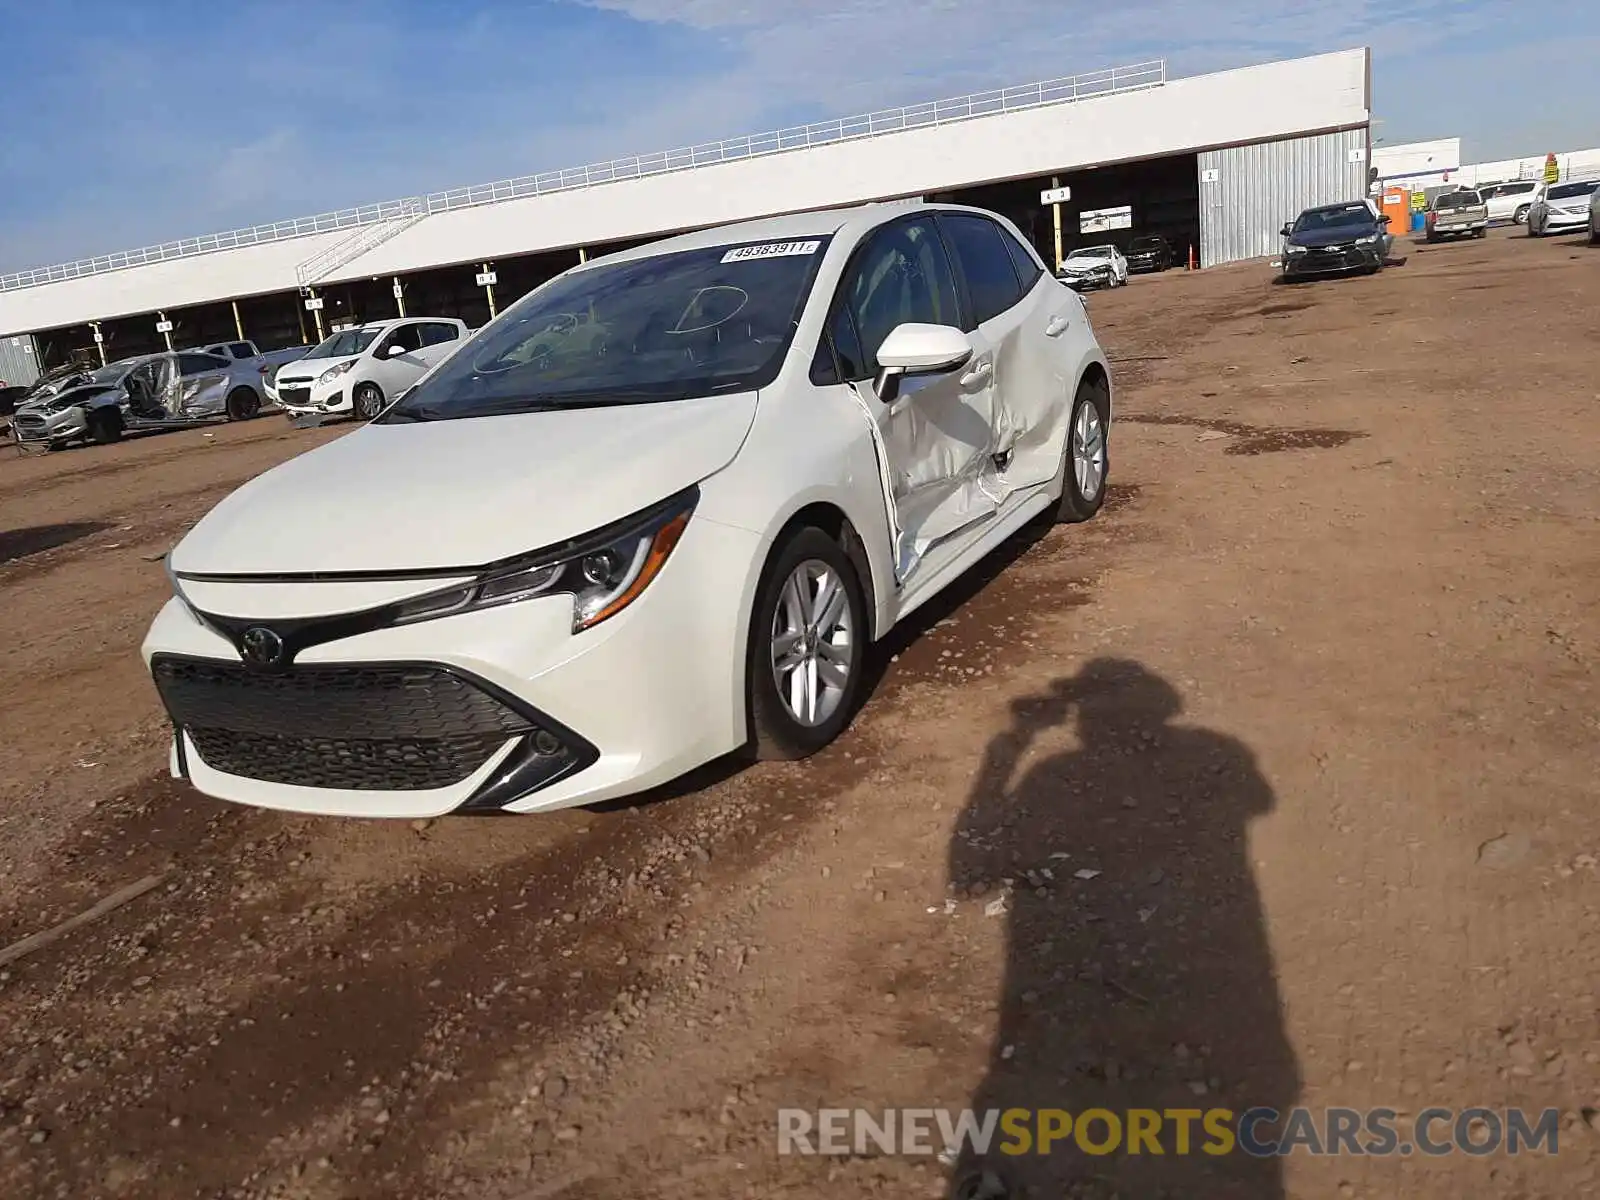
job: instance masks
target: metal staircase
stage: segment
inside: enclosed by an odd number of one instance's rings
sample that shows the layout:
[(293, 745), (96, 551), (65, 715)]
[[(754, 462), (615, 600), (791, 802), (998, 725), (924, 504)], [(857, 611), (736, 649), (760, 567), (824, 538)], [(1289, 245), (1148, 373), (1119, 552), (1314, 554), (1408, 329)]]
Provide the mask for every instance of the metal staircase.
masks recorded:
[(392, 212), (385, 213), (379, 220), (359, 226), (350, 234), (302, 262), (296, 268), (297, 283), (302, 290), (310, 288), (337, 270), (408, 229), (428, 215), (428, 206), (423, 198), (416, 197), (394, 203)]

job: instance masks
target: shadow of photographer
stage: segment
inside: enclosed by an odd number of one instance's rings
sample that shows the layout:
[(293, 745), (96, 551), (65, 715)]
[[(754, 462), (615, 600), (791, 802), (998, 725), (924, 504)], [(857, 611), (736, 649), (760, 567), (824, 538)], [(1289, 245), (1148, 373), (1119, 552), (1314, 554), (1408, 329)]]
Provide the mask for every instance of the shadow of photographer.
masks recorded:
[[(952, 1195), (962, 1200), (1093, 1198), (1272, 1200), (1286, 1195), (1277, 1159), (1206, 1152), (1205, 1113), (1231, 1109), (1226, 1125), (1249, 1107), (1290, 1108), (1301, 1090), (1297, 1064), (1284, 1028), (1271, 953), (1249, 856), (1248, 824), (1273, 808), (1274, 796), (1245, 744), (1217, 732), (1173, 723), (1184, 707), (1174, 686), (1136, 662), (1102, 658), (1041, 694), (1014, 703), (1012, 727), (993, 741), (951, 842), (949, 873), (956, 895), (1006, 896), (1007, 955), (997, 1034), (988, 1071), (971, 1104), (978, 1111), (1059, 1109), (1075, 1117), (1096, 1108), (1121, 1125), (1119, 1139), (1103, 1115), (1038, 1153), (996, 1153), (1003, 1132), (980, 1159), (967, 1146), (952, 1175)], [(1158, 1122), (1158, 1154), (1147, 1139), (1136, 1153), (1127, 1134), (1133, 1109)], [(1059, 744), (1074, 716), (1078, 748), (1036, 758), (1041, 737)], [(1189, 1124), (1189, 1152), (1181, 1154), (1176, 1126)]]

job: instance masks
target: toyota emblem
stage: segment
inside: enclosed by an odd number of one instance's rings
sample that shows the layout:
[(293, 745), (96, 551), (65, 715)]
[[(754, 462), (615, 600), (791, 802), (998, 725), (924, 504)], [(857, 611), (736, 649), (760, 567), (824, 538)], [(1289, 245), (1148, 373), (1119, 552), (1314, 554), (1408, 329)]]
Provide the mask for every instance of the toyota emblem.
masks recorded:
[(271, 668), (282, 664), (285, 654), (285, 647), (282, 638), (273, 630), (263, 627), (253, 627), (245, 631), (241, 639), (241, 649), (243, 658), (250, 666), (258, 668)]

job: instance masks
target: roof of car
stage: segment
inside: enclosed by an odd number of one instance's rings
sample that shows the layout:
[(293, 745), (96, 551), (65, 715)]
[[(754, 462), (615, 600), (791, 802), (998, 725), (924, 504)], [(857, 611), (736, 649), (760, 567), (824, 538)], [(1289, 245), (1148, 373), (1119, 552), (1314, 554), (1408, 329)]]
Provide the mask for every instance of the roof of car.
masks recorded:
[(718, 226), (661, 240), (591, 260), (589, 266), (626, 261), (663, 254), (731, 245), (832, 236), (854, 223), (877, 224), (911, 209), (963, 210), (963, 205), (929, 205), (918, 198), (831, 209), (822, 209)]

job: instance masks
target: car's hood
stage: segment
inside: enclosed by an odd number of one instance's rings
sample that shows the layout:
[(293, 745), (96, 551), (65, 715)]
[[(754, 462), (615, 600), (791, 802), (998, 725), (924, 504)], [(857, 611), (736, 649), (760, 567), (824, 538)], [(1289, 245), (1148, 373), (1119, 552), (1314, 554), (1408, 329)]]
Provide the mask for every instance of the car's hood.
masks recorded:
[(482, 565), (574, 538), (622, 519), (712, 475), (733, 460), (757, 410), (754, 392), (683, 401), (402, 424), (372, 424), (279, 466), (238, 489), (202, 519), (169, 555), (170, 567), (180, 574), (278, 574), (406, 571)]
[(277, 382), (281, 385), (290, 383), (313, 381), (327, 370), (358, 359), (361, 354), (325, 358), (309, 359), (298, 359), (280, 366)]
[(1063, 272), (1077, 274), (1112, 269), (1112, 260), (1103, 258), (1069, 260), (1063, 262), (1061, 269)]
[(1292, 234), (1288, 239), (1289, 244), (1311, 248), (1349, 244), (1371, 236), (1377, 232), (1376, 227), (1359, 225), (1348, 225), (1326, 229), (1305, 231)]
[(118, 385), (92, 384), (72, 387), (45, 395), (38, 395), (17, 406), (17, 412), (31, 411), (56, 410), (69, 407), (95, 396), (116, 390)]

